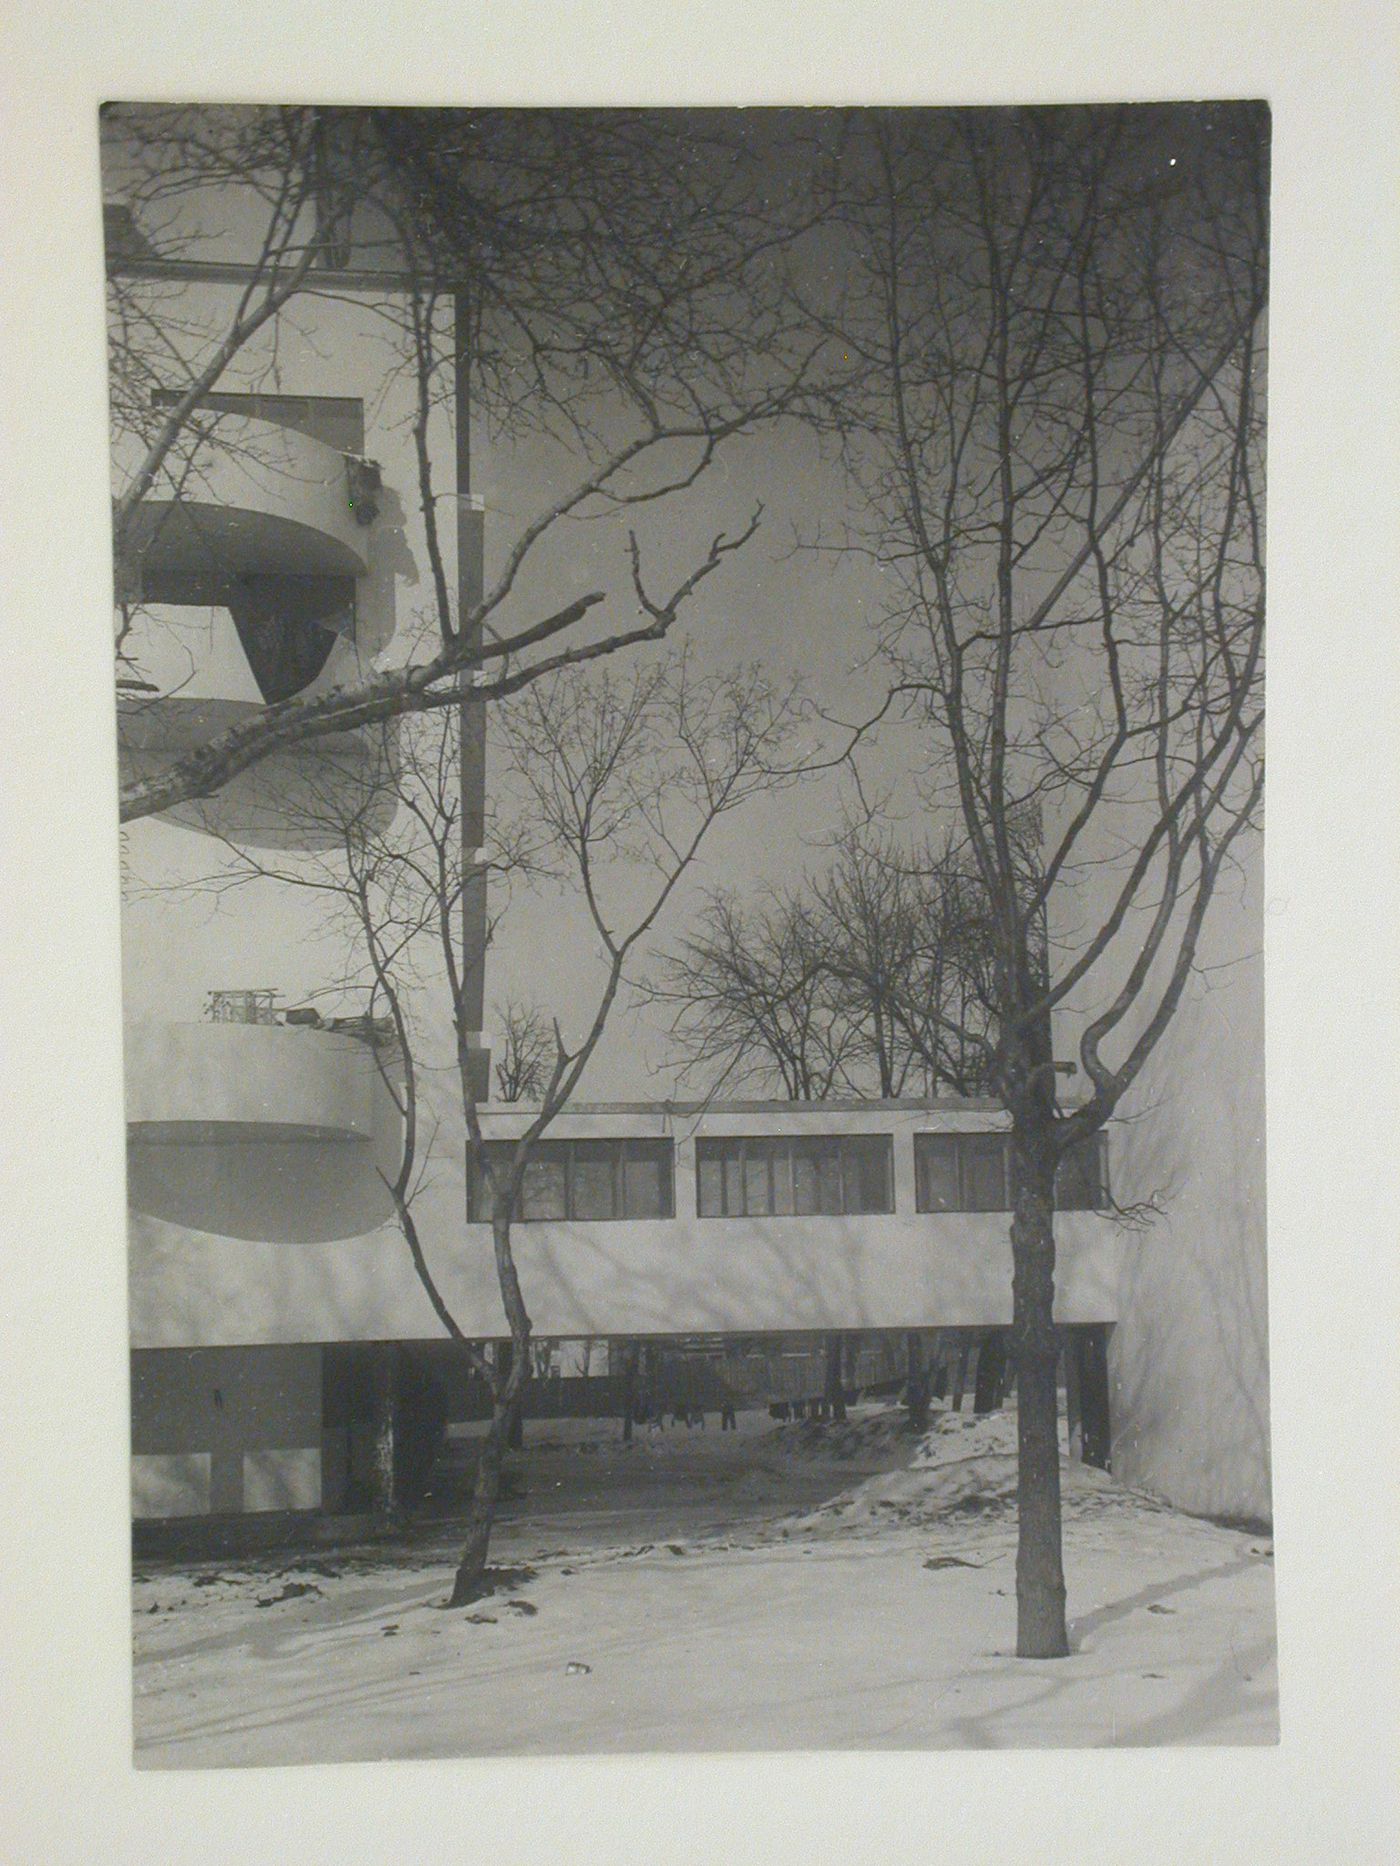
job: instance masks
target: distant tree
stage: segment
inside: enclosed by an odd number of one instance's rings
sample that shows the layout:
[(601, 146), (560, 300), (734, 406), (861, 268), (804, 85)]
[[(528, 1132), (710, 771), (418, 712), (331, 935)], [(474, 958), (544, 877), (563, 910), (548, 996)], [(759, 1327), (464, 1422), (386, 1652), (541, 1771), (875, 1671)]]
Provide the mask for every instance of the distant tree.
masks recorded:
[(493, 1033), (493, 1066), (498, 1098), (508, 1103), (539, 1099), (546, 1084), (554, 1048), (553, 1036), (545, 1017), (537, 1008), (508, 1000), (497, 1008)]
[(772, 890), (747, 905), (728, 893), (712, 895), (696, 929), (670, 952), (653, 995), (676, 1009), (670, 1033), (686, 1070), (716, 1084), (753, 1083), (798, 1100), (824, 1099), (846, 1083), (846, 1065), (856, 1046), (856, 1033), (830, 1001), (828, 972), (814, 912), (793, 896)]
[[(890, 593), (878, 640), (891, 683), (881, 715), (923, 728), (928, 751), (917, 772), (927, 809), (952, 815), (959, 853), (984, 905), (990, 1083), (1011, 1118), (1014, 1351), (1018, 1397), (1018, 1654), (1050, 1658), (1067, 1652), (1056, 1414), (1054, 1185), (1059, 1161), (1112, 1118), (1169, 1025), (1191, 973), (1202, 925), (1238, 841), (1256, 820), (1263, 795), (1263, 332), (1266, 297), (1267, 112), (1257, 105), (876, 114), (854, 125), (827, 205), (849, 237), (848, 294), (836, 318), (866, 373), (844, 408), (855, 547), (878, 559)], [(1051, 1013), (1087, 1006), (1077, 1055), (1088, 1095), (1062, 1107)]]
[(670, 952), (653, 994), (673, 1009), (672, 1034), (689, 1071), (714, 1081), (763, 1083), (794, 1099), (821, 1099), (840, 1093), (897, 1097), (915, 1083), (921, 1092), (971, 1092), (985, 1085), (985, 953), (976, 883), (946, 852), (903, 850), (890, 836), (865, 828), (848, 830), (829, 864), (790, 890), (770, 889), (749, 905), (723, 894), (712, 896), (699, 925)]

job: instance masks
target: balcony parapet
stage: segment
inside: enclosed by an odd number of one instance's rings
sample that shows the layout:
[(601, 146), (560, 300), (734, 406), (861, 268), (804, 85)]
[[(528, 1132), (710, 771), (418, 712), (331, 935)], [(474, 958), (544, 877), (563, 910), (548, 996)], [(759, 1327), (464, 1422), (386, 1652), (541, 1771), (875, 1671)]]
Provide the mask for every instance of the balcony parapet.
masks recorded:
[[(199, 604), (219, 601), (233, 579), (252, 577), (360, 578), (368, 572), (370, 527), (376, 510), (368, 465), (298, 431), (252, 416), (221, 414), (198, 417), (203, 426), (192, 446), (182, 444), (167, 458), (151, 490), (132, 515), (121, 545), (118, 567), (119, 596), (125, 600)], [(116, 497), (132, 482), (145, 456), (142, 437), (128, 432), (114, 438), (113, 491)]]
[(393, 1215), (385, 1184), (398, 1167), (402, 1122), (384, 1073), (395, 1068), (391, 1051), (355, 1032), (276, 1024), (230, 1022), (195, 1024), (134, 1024), (126, 1031), (125, 1060), (129, 1200), (134, 1211), (217, 1235), (271, 1242), (315, 1242), (365, 1234)]
[(126, 1112), (130, 1137), (148, 1144), (195, 1145), (235, 1139), (375, 1141), (382, 1115), (377, 1105), (385, 1091), (372, 1047), (348, 1033), (276, 1024), (230, 1022), (222, 1023), (132, 1025), (126, 1033)]

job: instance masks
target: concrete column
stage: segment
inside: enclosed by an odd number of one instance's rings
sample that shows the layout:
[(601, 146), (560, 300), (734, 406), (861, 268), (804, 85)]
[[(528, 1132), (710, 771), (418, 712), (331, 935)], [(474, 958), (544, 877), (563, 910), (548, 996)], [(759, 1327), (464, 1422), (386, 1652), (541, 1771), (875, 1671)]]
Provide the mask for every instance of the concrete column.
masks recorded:
[(392, 1343), (376, 1343), (370, 1350), (372, 1361), (372, 1405), (373, 1453), (371, 1479), (371, 1506), (376, 1516), (388, 1518), (396, 1512), (395, 1459), (397, 1420), (397, 1346)]

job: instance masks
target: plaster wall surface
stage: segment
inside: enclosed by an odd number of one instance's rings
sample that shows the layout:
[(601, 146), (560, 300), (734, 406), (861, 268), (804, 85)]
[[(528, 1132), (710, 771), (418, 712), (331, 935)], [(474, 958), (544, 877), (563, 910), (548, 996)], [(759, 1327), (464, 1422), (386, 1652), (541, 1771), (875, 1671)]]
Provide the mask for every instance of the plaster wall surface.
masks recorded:
[(1163, 1210), (1123, 1260), (1118, 1323), (1111, 1345), (1116, 1472), (1196, 1512), (1271, 1519), (1266, 1233), (1263, 965), (1258, 953), (1258, 901), (1225, 903), (1211, 935), (1207, 960), (1219, 965), (1241, 949), (1254, 954), (1197, 976), (1134, 1095), (1117, 1154), (1127, 1196), (1160, 1199)]
[[(1259, 836), (1240, 837), (1204, 924), (1194, 967), (1174, 1016), (1113, 1122), (1113, 1194), (1124, 1206), (1150, 1208), (1122, 1250), (1110, 1351), (1115, 1472), (1201, 1514), (1270, 1517), (1264, 1069), (1263, 860)], [(1092, 1000), (1083, 997), (1057, 1021), (1056, 1055), (1073, 1058), (1084, 1019), (1110, 997), (1118, 979), (1110, 972)], [(1081, 924), (1093, 924), (1101, 903), (1090, 880), (1070, 905)], [(1128, 923), (1129, 947), (1144, 921)], [(1109, 1054), (1123, 1054), (1130, 1031)]]
[(227, 1348), (163, 1351), (132, 1356), (132, 1509), (137, 1517), (167, 1517), (214, 1512), (317, 1508), (321, 1499), (321, 1356), (318, 1346), (267, 1347), (255, 1353)]

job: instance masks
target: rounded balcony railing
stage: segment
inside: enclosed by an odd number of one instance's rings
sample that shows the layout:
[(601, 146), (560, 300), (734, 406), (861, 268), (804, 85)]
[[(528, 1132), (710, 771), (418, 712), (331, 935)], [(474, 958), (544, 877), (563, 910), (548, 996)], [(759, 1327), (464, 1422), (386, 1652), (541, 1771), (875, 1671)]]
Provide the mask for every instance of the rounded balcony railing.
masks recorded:
[[(199, 417), (162, 463), (153, 485), (136, 507), (118, 540), (118, 582), (128, 599), (194, 603), (219, 600), (217, 590), (232, 578), (292, 576), (316, 578), (360, 577), (368, 570), (368, 522), (375, 515), (364, 464), (301, 432), (253, 417), (226, 413)], [(118, 498), (131, 483), (147, 457), (146, 438), (130, 432), (117, 435), (113, 449), (113, 493)]]
[(197, 1024), (134, 1024), (126, 1031), (125, 1062), (129, 1202), (138, 1212), (201, 1231), (273, 1242), (320, 1241), (363, 1234), (387, 1220), (392, 1210), (383, 1179), (397, 1168), (401, 1126), (390, 1084), (392, 1061), (372, 1037), (271, 1023), (234, 1021)]

